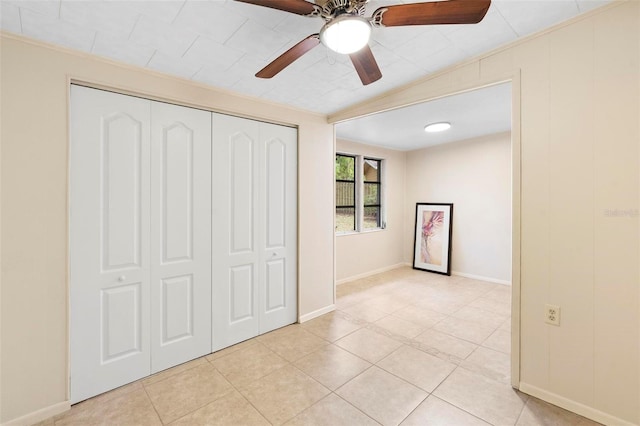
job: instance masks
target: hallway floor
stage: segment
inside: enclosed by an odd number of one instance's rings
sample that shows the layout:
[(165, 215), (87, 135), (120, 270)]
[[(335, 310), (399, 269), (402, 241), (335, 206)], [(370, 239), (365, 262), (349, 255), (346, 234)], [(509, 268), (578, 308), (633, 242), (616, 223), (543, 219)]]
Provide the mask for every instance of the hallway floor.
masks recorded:
[(69, 411), (39, 424), (44, 425), (281, 425), (453, 425), (570, 425), (591, 426), (597, 423), (513, 390), (510, 385), (510, 287), (458, 277), (450, 277), (402, 268), (337, 286), (337, 310), (305, 323), (286, 327), (170, 369), (75, 405)]

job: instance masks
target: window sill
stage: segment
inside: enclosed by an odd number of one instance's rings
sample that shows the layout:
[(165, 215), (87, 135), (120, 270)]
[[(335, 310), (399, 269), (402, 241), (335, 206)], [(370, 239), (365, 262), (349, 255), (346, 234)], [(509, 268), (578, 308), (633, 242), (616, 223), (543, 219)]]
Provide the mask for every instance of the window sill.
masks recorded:
[(369, 229), (361, 231), (338, 232), (334, 233), (336, 237), (349, 236), (366, 234), (379, 232), (384, 231), (387, 229), (385, 228), (377, 228), (373, 229)]

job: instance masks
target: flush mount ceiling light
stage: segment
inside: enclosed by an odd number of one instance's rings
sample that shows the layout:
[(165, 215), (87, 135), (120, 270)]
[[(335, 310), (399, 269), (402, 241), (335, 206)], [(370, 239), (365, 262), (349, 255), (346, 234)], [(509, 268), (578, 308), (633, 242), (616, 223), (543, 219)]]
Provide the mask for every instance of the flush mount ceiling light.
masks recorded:
[(423, 129), (427, 132), (432, 133), (445, 131), (451, 128), (451, 124), (448, 122), (438, 122), (436, 123), (429, 124)]
[(371, 24), (365, 19), (359, 16), (349, 15), (341, 15), (327, 23), (320, 31), (320, 39), (322, 43), (330, 49), (341, 54), (350, 54), (358, 51), (368, 44), (371, 33)]

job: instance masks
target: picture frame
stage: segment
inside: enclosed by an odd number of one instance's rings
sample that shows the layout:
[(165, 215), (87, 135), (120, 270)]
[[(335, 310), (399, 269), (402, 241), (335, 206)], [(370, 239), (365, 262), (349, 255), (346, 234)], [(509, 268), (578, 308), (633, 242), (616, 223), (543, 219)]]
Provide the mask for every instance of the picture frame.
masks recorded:
[(447, 275), (451, 275), (451, 252), (453, 205), (452, 203), (416, 203), (416, 213), (414, 243), (414, 255), (413, 268), (415, 269)]

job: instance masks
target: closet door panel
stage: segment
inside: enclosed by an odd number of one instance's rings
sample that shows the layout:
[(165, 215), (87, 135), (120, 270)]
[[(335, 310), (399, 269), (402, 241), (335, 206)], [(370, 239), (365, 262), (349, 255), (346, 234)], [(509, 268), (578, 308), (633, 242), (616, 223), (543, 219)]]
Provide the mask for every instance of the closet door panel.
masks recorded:
[(149, 206), (150, 132), (149, 128), (150, 102), (136, 98), (75, 86), (71, 87), (70, 138), (70, 329), (71, 402), (75, 403), (148, 375), (150, 370), (149, 315), (150, 283), (149, 237)]
[(228, 144), (229, 195), (230, 223), (229, 253), (236, 255), (248, 254), (253, 255), (255, 246), (254, 208), (256, 191), (254, 180), (254, 142), (248, 132), (237, 132), (229, 137)]
[[(194, 138), (197, 131), (178, 121), (173, 121), (168, 117), (166, 117), (171, 124), (167, 126), (162, 123), (154, 123), (153, 129), (163, 131), (159, 136), (160, 140), (154, 138), (154, 142), (160, 142), (161, 168), (161, 192), (162, 200), (161, 204), (162, 224), (162, 264), (192, 260), (193, 251), (194, 179)], [(154, 113), (164, 108), (154, 103)]]
[(260, 124), (261, 189), (260, 206), (261, 218), (260, 259), (259, 270), (262, 287), (260, 293), (260, 334), (294, 323), (297, 319), (297, 129), (265, 123)]
[(211, 346), (211, 175), (211, 129), (210, 112), (156, 102), (151, 102), (151, 112), (152, 166), (151, 171), (151, 341), (152, 348), (151, 371), (156, 372), (209, 353)]
[(142, 148), (141, 129), (145, 124), (126, 114), (117, 113), (103, 119), (102, 143), (101, 180), (105, 206), (101, 222), (103, 237), (103, 269), (119, 270), (123, 268), (140, 266), (141, 250), (141, 184), (142, 176), (140, 157)]
[(213, 140), (213, 186), (212, 190), (213, 200), (212, 228), (213, 232), (213, 280), (212, 293), (213, 339), (212, 349), (215, 351), (258, 335), (258, 305), (259, 279), (258, 266), (260, 255), (258, 242), (259, 216), (258, 206), (259, 198), (258, 153), (259, 122), (218, 114), (212, 115)]

